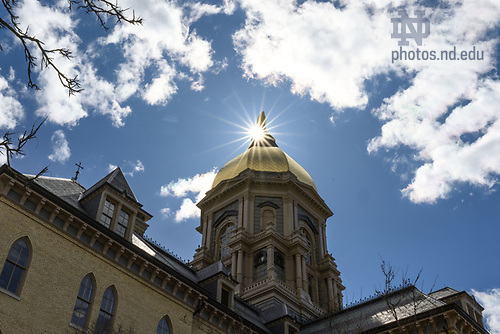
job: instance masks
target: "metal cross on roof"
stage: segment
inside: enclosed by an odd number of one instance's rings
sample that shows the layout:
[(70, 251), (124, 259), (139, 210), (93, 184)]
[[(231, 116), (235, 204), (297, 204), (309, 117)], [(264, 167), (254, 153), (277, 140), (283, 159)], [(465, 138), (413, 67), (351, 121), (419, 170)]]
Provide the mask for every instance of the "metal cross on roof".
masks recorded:
[(79, 174), (80, 173), (80, 169), (85, 169), (81, 166), (81, 162), (80, 162), (77, 164), (75, 162), (76, 167), (77, 166), (77, 170), (75, 174), (74, 178), (71, 179), (75, 181), (76, 181)]

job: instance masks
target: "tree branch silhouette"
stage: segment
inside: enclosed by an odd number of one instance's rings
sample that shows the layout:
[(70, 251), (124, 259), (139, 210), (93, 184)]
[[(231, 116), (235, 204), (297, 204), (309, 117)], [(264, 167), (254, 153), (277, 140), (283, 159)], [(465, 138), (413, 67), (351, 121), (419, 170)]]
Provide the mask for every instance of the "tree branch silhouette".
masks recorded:
[[(34, 79), (33, 70), (39, 66), (41, 70), (51, 68), (56, 71), (59, 81), (68, 91), (69, 96), (80, 92), (84, 89), (81, 86), (78, 75), (70, 76), (63, 72), (54, 61), (54, 56), (59, 55), (66, 59), (70, 59), (74, 57), (70, 49), (62, 48), (56, 48), (50, 49), (46, 47), (44, 41), (31, 34), (28, 27), (24, 31), (20, 26), (19, 18), (14, 12), (19, 0), (0, 0), (7, 14), (7, 18), (0, 17), (0, 29), (4, 29), (11, 33), (15, 38), (21, 42), (24, 52), (25, 59), (27, 63), (28, 87), (39, 90), (40, 88)], [(142, 24), (143, 18), (135, 15), (134, 10), (131, 17), (127, 17), (125, 12), (130, 9), (120, 7), (117, 2), (113, 2), (105, 0), (68, 0), (68, 7), (71, 11), (73, 7), (84, 10), (87, 13), (94, 14), (102, 27), (107, 30), (106, 22), (108, 18), (115, 18), (117, 22), (125, 22), (131, 24)], [(41, 56), (40, 61), (33, 53), (33, 49), (39, 51)], [(1, 43), (0, 50), (3, 50)]]

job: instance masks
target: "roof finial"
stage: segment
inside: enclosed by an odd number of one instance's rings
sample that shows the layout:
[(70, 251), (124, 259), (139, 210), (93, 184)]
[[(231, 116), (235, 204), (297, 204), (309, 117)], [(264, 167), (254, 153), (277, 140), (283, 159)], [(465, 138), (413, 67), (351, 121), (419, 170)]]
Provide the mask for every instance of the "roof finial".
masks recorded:
[(257, 121), (257, 125), (265, 131), (267, 131), (266, 124), (266, 118), (265, 113), (263, 110), (258, 117)]
[(85, 169), (81, 166), (81, 162), (80, 162), (77, 164), (75, 162), (76, 167), (77, 166), (77, 170), (74, 177), (73, 176), (72, 180), (76, 181), (80, 172), (80, 169)]
[(256, 135), (252, 136), (251, 142), (248, 148), (256, 146), (277, 147), (277, 145), (274, 137), (268, 132), (267, 127), (267, 121), (266, 116), (263, 110), (258, 117), (255, 128), (251, 131), (256, 133)]

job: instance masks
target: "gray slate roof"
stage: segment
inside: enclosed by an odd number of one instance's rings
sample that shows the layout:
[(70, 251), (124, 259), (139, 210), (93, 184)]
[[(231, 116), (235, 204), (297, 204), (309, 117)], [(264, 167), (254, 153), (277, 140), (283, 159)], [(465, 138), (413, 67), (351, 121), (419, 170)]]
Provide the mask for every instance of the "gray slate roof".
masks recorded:
[(226, 276), (230, 276), (230, 274), (229, 270), (225, 267), (221, 261), (218, 261), (202, 269), (197, 272), (197, 281), (200, 282), (204, 280), (214, 276), (220, 273)]
[(363, 332), (394, 322), (395, 318), (391, 310), (392, 308), (396, 313), (397, 319), (403, 319), (446, 305), (445, 303), (426, 294), (412, 286), (394, 292), (385, 297), (379, 297), (373, 300), (343, 310), (337, 313), (326, 316), (316, 321), (310, 323), (301, 328), (301, 333), (308, 334), (324, 333), (333, 330), (334, 332), (338, 331), (346, 334)]
[[(81, 206), (78, 200), (82, 194), (86, 189), (76, 181), (69, 179), (50, 177), (43, 176), (39, 176), (38, 178), (32, 180), (32, 181), (63, 200), (80, 211), (86, 213), (85, 209)], [(33, 178), (35, 176), (29, 175), (24, 175), (29, 178)]]
[(445, 288), (438, 290), (429, 294), (429, 296), (431, 296), (436, 299), (441, 300), (448, 297), (456, 294), (459, 293), (458, 291), (449, 287), (445, 287)]

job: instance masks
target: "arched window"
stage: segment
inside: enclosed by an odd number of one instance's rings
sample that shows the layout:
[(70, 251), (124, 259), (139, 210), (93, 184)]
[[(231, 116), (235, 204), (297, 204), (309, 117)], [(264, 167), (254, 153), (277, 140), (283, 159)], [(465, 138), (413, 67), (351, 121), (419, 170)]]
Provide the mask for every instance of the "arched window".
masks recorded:
[(301, 233), (306, 239), (307, 249), (308, 249), (305, 256), (306, 256), (306, 262), (310, 264), (312, 262), (311, 251), (311, 244), (312, 246), (311, 240), (309, 236), (309, 233), (303, 228), (301, 229)]
[(115, 293), (113, 287), (108, 287), (104, 293), (100, 308), (99, 315), (97, 320), (96, 329), (96, 334), (106, 334), (111, 332), (112, 324), (112, 320), (115, 308)]
[(18, 295), (20, 294), (21, 288), (25, 278), (29, 263), (30, 255), (30, 250), (28, 245), (27, 238), (20, 238), (11, 247), (1, 273), (0, 276), (0, 287)]
[(219, 259), (221, 260), (231, 255), (231, 248), (228, 246), (230, 237), (234, 234), (234, 224), (229, 224), (231, 225), (226, 226), (222, 233), (221, 232), (220, 241), (220, 254)]
[(73, 313), (71, 320), (71, 324), (75, 325), (81, 328), (86, 328), (90, 307), (92, 301), (94, 286), (92, 275), (88, 274), (82, 279), (76, 301)]
[(275, 224), (276, 217), (275, 213), (275, 210), (270, 208), (271, 207), (266, 207), (261, 210), (261, 231), (265, 230), (268, 224), (276, 225)]
[(164, 316), (160, 321), (157, 328), (156, 334), (170, 334), (170, 331), (169, 320), (167, 316)]

